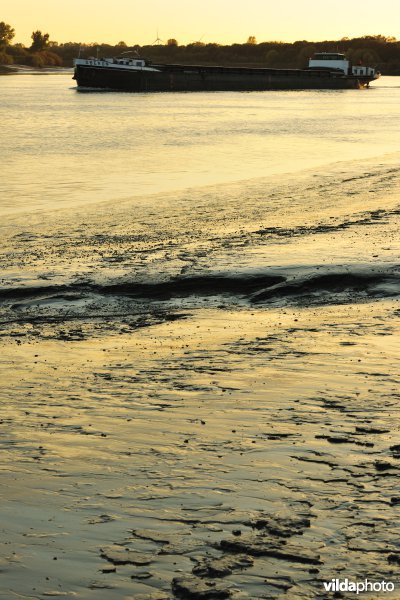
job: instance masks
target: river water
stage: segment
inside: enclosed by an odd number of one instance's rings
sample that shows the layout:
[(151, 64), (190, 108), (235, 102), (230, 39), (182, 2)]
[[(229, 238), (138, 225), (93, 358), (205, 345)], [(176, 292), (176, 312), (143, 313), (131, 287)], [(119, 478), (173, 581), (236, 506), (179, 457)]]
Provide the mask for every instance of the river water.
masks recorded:
[(1, 179), (2, 192), (1, 213), (66, 207), (104, 200), (117, 203), (122, 199), (145, 196), (155, 193), (237, 181), (312, 168), (318, 172), (325, 171), (328, 165), (341, 161), (348, 163), (354, 159), (375, 158), (398, 150), (400, 131), (399, 78), (383, 78), (366, 91), (298, 91), (239, 93), (158, 94), (78, 93), (69, 73), (60, 75), (26, 75), (2, 77), (0, 113), (3, 143), (2, 168), (7, 176)]
[(0, 356), (1, 538), (2, 598), (76, 597), (83, 600), (206, 598), (324, 598), (323, 583), (337, 577), (397, 582), (396, 568), (400, 561), (397, 515), (399, 455), (399, 359), (400, 78), (383, 77), (366, 90), (232, 93), (134, 94), (76, 91), (70, 73), (13, 75), (0, 77), (1, 164), (0, 169)]

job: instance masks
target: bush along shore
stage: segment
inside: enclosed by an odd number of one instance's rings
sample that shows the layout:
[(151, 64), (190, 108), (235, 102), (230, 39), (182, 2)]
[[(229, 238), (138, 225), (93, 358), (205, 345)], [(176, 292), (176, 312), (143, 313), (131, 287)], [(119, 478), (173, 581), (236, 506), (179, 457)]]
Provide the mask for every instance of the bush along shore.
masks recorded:
[(50, 40), (49, 34), (38, 30), (32, 33), (32, 43), (29, 48), (20, 43), (12, 43), (15, 35), (14, 29), (4, 22), (0, 22), (0, 67), (9, 68), (13, 65), (24, 65), (36, 68), (49, 67), (72, 67), (74, 57), (93, 57), (114, 56), (130, 51), (155, 62), (189, 64), (217, 64), (277, 68), (305, 68), (309, 58), (315, 52), (332, 51), (345, 53), (354, 64), (369, 64), (375, 66), (385, 75), (400, 75), (400, 41), (395, 38), (379, 35), (314, 42), (304, 40), (291, 43), (275, 41), (258, 42), (254, 36), (249, 36), (246, 42), (229, 45), (214, 43), (193, 42), (186, 45), (180, 45), (176, 39), (172, 38), (163, 43), (142, 46), (135, 44), (129, 45), (123, 41), (115, 45), (106, 44), (74, 42), (60, 43)]

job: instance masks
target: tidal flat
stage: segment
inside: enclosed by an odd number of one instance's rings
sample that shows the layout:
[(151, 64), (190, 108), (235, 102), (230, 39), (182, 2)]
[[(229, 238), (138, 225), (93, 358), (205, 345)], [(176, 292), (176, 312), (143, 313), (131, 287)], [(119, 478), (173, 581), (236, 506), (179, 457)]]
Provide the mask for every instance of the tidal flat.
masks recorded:
[(2, 578), (9, 597), (39, 598), (58, 595), (83, 598), (301, 598), (322, 597), (322, 582), (342, 573), (355, 579), (394, 580), (400, 555), (397, 532), (399, 445), (397, 426), (399, 390), (395, 359), (398, 321), (391, 301), (352, 307), (258, 311), (201, 309), (193, 316), (144, 327), (111, 333), (112, 320), (100, 337), (79, 340), (51, 338), (32, 341), (16, 336), (1, 363), (8, 371), (2, 414)]
[[(238, 217), (226, 225), (224, 212), (216, 219), (213, 203), (217, 189), (203, 193), (202, 221), (194, 215), (167, 202), (140, 207), (128, 202), (118, 208), (84, 209), (73, 217), (66, 211), (56, 212), (44, 222), (41, 212), (28, 224), (10, 216), (2, 252), (1, 335), (2, 399), (2, 574), (4, 598), (40, 598), (56, 596), (87, 598), (323, 598), (323, 582), (343, 574), (354, 579), (395, 580), (400, 557), (397, 516), (400, 495), (398, 486), (400, 445), (398, 429), (399, 271), (393, 260), (398, 245), (397, 175), (389, 165), (390, 187), (376, 185), (369, 207), (346, 216), (346, 197), (340, 209), (343, 186), (351, 186), (357, 201), (365, 196), (368, 178), (343, 183), (332, 215), (329, 208), (300, 226), (294, 186), (283, 185), (292, 200), (285, 213), (285, 231), (271, 214), (268, 231), (252, 214), (250, 201), (241, 214), (243, 188), (231, 190), (229, 213)], [(366, 234), (373, 264), (345, 262), (342, 255), (360, 256)], [(305, 253), (320, 264), (304, 264)], [(320, 198), (320, 180), (312, 193)], [(255, 201), (253, 209), (259, 217), (261, 206)], [(225, 268), (205, 269), (205, 262)]]
[[(393, 582), (397, 589), (384, 597), (398, 598), (400, 551), (398, 530), (400, 446), (399, 419), (400, 168), (388, 127), (385, 152), (370, 156), (360, 141), (360, 158), (334, 159), (333, 145), (323, 170), (301, 161), (289, 173), (268, 173), (184, 187), (190, 172), (208, 168), (204, 156), (227, 152), (233, 132), (222, 133), (238, 97), (233, 94), (215, 96), (225, 109), (215, 117), (220, 140), (204, 138), (211, 124), (187, 125), (197, 103), (205, 109), (209, 96), (177, 95), (174, 100), (102, 94), (69, 99), (71, 120), (78, 126), (82, 111), (92, 115), (95, 101), (108, 106), (137, 102), (143, 113), (162, 101), (172, 103), (174, 133), (171, 152), (188, 152), (190, 165), (181, 186), (164, 162), (165, 190), (152, 184), (129, 197), (132, 169), (117, 187), (98, 154), (115, 151), (112, 125), (104, 124), (95, 163), (89, 159), (95, 141), (71, 136), (62, 104), (51, 103), (58, 128), (57, 149), (75, 139), (76, 155), (67, 160), (69, 168), (81, 160), (85, 178), (59, 164), (43, 179), (49, 155), (37, 151), (39, 127), (26, 148), (17, 128), (13, 144), (15, 153), (22, 152), (21, 165), (27, 165), (30, 151), (39, 157), (35, 168), (11, 172), (2, 212), (0, 252), (0, 414), (1, 480), (0, 598), (5, 600), (61, 597), (93, 600), (320, 599), (345, 596), (326, 594), (323, 584), (334, 578)], [(381, 93), (390, 106), (397, 91), (296, 95), (296, 102), (317, 106), (314, 154), (325, 126), (333, 134), (325, 112), (340, 100), (352, 120), (356, 97), (367, 116), (373, 109), (370, 93)], [(266, 102), (272, 115), (280, 100), (290, 113), (294, 95), (239, 95), (248, 119), (239, 135), (255, 139), (248, 163), (254, 165), (271, 141), (259, 138), (259, 111)], [(280, 121), (277, 145), (283, 153), (287, 125)], [(308, 117), (299, 126), (300, 111), (294, 119), (306, 138), (312, 129)], [(34, 114), (40, 87), (36, 82), (31, 100)], [(334, 142), (346, 148), (348, 131)], [(129, 140), (120, 137), (121, 153), (129, 149)], [(62, 76), (57, 76), (57, 94), (61, 94)], [(138, 167), (147, 161), (134, 157)]]

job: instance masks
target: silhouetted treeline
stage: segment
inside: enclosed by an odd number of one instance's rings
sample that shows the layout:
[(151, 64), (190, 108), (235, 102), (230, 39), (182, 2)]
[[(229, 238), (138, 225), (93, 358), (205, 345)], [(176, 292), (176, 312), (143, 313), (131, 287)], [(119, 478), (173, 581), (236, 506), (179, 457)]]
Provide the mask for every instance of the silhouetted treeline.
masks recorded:
[(338, 41), (328, 41), (318, 42), (298, 41), (293, 43), (269, 42), (222, 45), (215, 43), (206, 44), (197, 42), (182, 46), (172, 42), (164, 45), (128, 46), (122, 43), (115, 46), (104, 44), (93, 44), (89, 45), (74, 43), (61, 44), (51, 49), (62, 59), (65, 66), (71, 65), (73, 58), (77, 57), (80, 52), (80, 57), (97, 56), (113, 56), (129, 51), (135, 51), (141, 56), (156, 62), (169, 62), (185, 64), (214, 64), (253, 66), (264, 66), (274, 68), (304, 68), (308, 63), (308, 59), (315, 52), (330, 51), (343, 52), (352, 60), (353, 64), (361, 63), (377, 67), (383, 74), (400, 75), (400, 42), (393, 38), (389, 38), (380, 35), (349, 39), (345, 38)]
[(69, 42), (60, 44), (49, 40), (49, 36), (38, 31), (32, 33), (32, 47), (26, 48), (20, 44), (10, 44), (14, 32), (6, 31), (7, 40), (2, 39), (0, 22), (0, 64), (10, 62), (37, 66), (58, 65), (71, 68), (75, 57), (108, 57), (131, 51), (154, 62), (190, 64), (261, 66), (276, 68), (304, 68), (308, 63), (308, 58), (318, 51), (343, 52), (355, 64), (364, 64), (376, 67), (385, 75), (400, 75), (400, 41), (380, 35), (319, 42), (297, 41), (293, 43), (273, 42), (265, 42), (257, 43), (253, 36), (249, 37), (247, 43), (242, 44), (222, 45), (215, 43), (196, 42), (186, 45), (179, 45), (175, 39), (170, 39), (167, 43), (141, 46), (137, 45), (129, 46), (122, 42), (115, 46), (107, 44)]
[(32, 43), (27, 49), (22, 43), (10, 44), (15, 35), (15, 30), (8, 24), (3, 21), (0, 24), (0, 66), (3, 65), (9, 66), (15, 63), (32, 66), (38, 68), (46, 66), (63, 66), (63, 60), (62, 56), (52, 51), (53, 47), (58, 47), (58, 43), (49, 41), (49, 34), (44, 34), (38, 30), (31, 33)]

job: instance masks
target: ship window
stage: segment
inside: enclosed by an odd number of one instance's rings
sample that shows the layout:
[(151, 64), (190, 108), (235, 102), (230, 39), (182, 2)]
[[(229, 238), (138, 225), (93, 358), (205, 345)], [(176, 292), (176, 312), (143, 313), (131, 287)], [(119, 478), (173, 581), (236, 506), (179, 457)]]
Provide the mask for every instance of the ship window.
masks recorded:
[(315, 54), (314, 57), (315, 60), (323, 60), (327, 61), (336, 60), (343, 60), (345, 59), (344, 55), (340, 54)]

